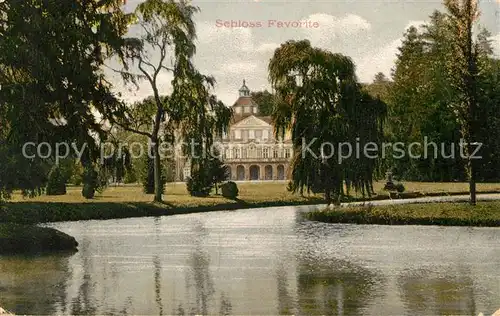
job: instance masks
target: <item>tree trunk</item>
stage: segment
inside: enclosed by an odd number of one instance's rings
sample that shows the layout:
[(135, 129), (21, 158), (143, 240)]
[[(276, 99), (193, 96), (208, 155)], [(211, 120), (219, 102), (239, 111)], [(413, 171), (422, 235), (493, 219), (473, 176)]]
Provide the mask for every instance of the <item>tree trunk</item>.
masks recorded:
[(154, 161), (153, 165), (154, 169), (154, 201), (157, 202), (162, 202), (163, 188), (161, 181), (161, 164), (159, 152), (159, 147), (158, 140), (153, 140), (152, 148), (153, 152)]
[[(472, 160), (470, 156), (469, 157), (468, 164), (467, 169), (468, 167), (469, 182), (470, 204), (472, 205), (476, 205), (476, 167), (473, 158)], [(471, 150), (469, 148), (469, 155), (470, 155)]]

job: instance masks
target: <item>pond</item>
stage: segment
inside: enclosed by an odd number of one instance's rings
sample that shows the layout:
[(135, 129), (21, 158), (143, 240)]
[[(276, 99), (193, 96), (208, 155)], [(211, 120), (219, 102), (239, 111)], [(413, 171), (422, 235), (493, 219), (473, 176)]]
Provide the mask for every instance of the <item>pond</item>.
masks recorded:
[(274, 314), (395, 315), (477, 315), (481, 312), (488, 316), (500, 307), (500, 228), (335, 225), (306, 221), (300, 213), (313, 207), (281, 207), (276, 208), (190, 214), (164, 217), (58, 223), (49, 225), (75, 237), (80, 245), (77, 254), (34, 257), (0, 257), (0, 306), (18, 314), (107, 314), (122, 315), (253, 314), (266, 315)]

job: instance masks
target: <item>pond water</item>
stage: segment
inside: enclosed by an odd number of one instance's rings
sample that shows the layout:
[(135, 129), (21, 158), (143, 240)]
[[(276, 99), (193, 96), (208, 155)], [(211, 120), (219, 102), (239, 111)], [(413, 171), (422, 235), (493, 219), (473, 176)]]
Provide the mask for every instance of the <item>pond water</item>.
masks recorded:
[(106, 314), (125, 315), (250, 314), (269, 315), (273, 314), (388, 315), (477, 315), (481, 312), (488, 316), (500, 307), (500, 228), (334, 225), (306, 221), (300, 213), (312, 207), (281, 207), (272, 208), (148, 218), (58, 223), (49, 225), (75, 237), (80, 242), (79, 253), (38, 257), (0, 257), (0, 306), (18, 314)]

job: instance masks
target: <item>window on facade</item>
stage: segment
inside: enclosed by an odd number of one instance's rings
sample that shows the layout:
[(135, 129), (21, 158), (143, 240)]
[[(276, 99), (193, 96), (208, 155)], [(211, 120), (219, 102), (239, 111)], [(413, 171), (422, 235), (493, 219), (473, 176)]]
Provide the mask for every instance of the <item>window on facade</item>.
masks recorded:
[(249, 135), (249, 131), (247, 130), (243, 130), (242, 133), (243, 134), (242, 137), (244, 140), (247, 140)]
[(262, 130), (256, 130), (255, 133), (255, 138), (258, 139), (262, 139)]
[(241, 130), (236, 130), (234, 131), (235, 133), (235, 139), (241, 139)]
[(230, 158), (230, 150), (226, 148), (225, 151), (224, 158)]
[(273, 151), (273, 158), (278, 158), (278, 151), (279, 150), (275, 149)]
[(263, 158), (269, 158), (269, 149), (267, 148), (263, 148)]
[(267, 140), (269, 137), (269, 132), (268, 130), (264, 130), (263, 132), (263, 136), (262, 139)]
[(253, 107), (252, 110), (253, 108), (253, 113), (256, 114), (258, 109), (256, 108), (258, 107)]
[(255, 139), (255, 131), (253, 130), (249, 130), (249, 139)]
[(241, 157), (240, 156), (239, 148), (234, 148), (233, 151), (233, 158), (237, 159)]
[(250, 113), (250, 107), (244, 107), (244, 113)]
[(288, 148), (286, 149), (285, 150), (285, 158), (290, 158), (291, 154), (291, 152), (289, 148)]
[(245, 158), (249, 157), (247, 155), (247, 150), (246, 148), (242, 148), (242, 153), (241, 158), (245, 159)]
[(241, 107), (237, 106), (236, 108), (235, 106), (235, 113), (237, 114), (241, 114)]

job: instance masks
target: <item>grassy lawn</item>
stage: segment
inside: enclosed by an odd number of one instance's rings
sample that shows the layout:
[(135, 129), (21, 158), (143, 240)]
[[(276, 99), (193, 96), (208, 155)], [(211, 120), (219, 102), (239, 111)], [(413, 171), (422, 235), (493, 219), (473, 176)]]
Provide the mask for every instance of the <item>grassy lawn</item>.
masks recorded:
[[(151, 202), (154, 196), (143, 193), (142, 188), (138, 185), (126, 185), (128, 186), (109, 187), (104, 190), (102, 194), (96, 194), (95, 199), (89, 200), (82, 197), (81, 192), (81, 187), (68, 187), (67, 194), (59, 196), (49, 196), (43, 195), (33, 198), (23, 198), (20, 193), (13, 194), (12, 202), (53, 202), (74, 203), (127, 202)], [(283, 182), (260, 182), (252, 183), (238, 183), (239, 193), (239, 199), (249, 203), (267, 202), (276, 201), (301, 201), (305, 199), (298, 194), (294, 195), (286, 190), (287, 184)], [(188, 194), (185, 184), (181, 183), (168, 183), (166, 187), (165, 195), (164, 199), (166, 204), (174, 206), (182, 206), (211, 205), (231, 202), (219, 195), (215, 195), (205, 198), (192, 197)], [(468, 183), (440, 183), (418, 182), (405, 182), (406, 192), (419, 192), (425, 195), (436, 193), (462, 193), (467, 194), (468, 190)], [(500, 183), (481, 183), (477, 185), (478, 192), (500, 192)], [(374, 189), (377, 194), (384, 195), (388, 195), (383, 189), (385, 182), (374, 182)], [(316, 195), (311, 194), (310, 197), (321, 197), (320, 195)]]
[(475, 207), (471, 206), (467, 203), (437, 203), (415, 204), (392, 205), (382, 206), (352, 206), (321, 210), (305, 214), (305, 217), (310, 220), (333, 223), (371, 224), (392, 225), (432, 225), (455, 226), (483, 226), (496, 227), (500, 226), (500, 202), (494, 201), (490, 202), (480, 202)]
[[(234, 201), (215, 194), (206, 198), (192, 197), (187, 193), (185, 183), (167, 183), (163, 204), (152, 203), (153, 196), (144, 194), (141, 187), (137, 185), (111, 186), (91, 200), (87, 200), (81, 196), (81, 187), (68, 187), (67, 194), (59, 196), (48, 196), (44, 195), (33, 198), (23, 198), (19, 192), (14, 194), (12, 200), (0, 207), (0, 222), (12, 222), (28, 224), (42, 222), (117, 218), (166, 215), (223, 210), (232, 210), (255, 207), (313, 204), (324, 203), (321, 195), (310, 195), (302, 196), (286, 191), (286, 182), (258, 182), (254, 183), (238, 183), (239, 193), (238, 200)], [(467, 193), (468, 183), (424, 183), (408, 182), (404, 183), (409, 194), (403, 198), (412, 197), (410, 192), (418, 192), (422, 195), (431, 194), (448, 194)], [(478, 184), (478, 192), (500, 192), (500, 184)], [(384, 199), (388, 197), (388, 193), (383, 191), (384, 182), (375, 182), (374, 190), (380, 194), (378, 199)]]

